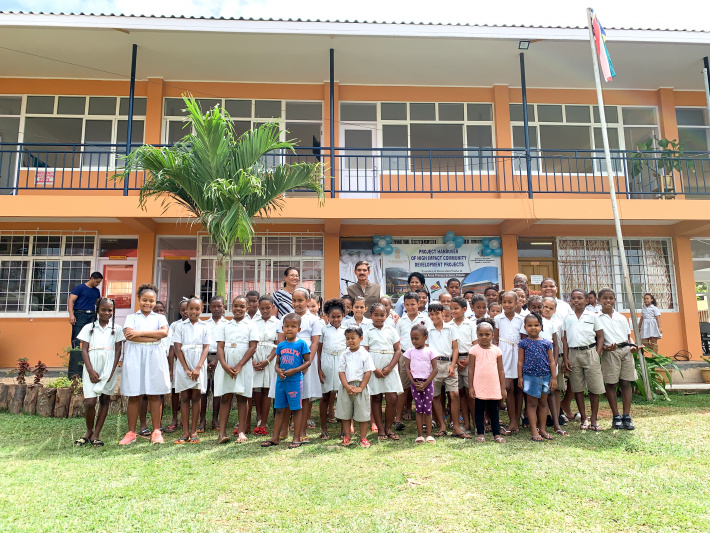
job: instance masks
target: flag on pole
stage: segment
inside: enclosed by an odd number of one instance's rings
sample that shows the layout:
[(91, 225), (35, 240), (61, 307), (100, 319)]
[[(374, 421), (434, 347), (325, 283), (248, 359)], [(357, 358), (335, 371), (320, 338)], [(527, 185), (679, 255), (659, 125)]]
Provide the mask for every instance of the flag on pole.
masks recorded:
[(605, 81), (609, 82), (616, 75), (606, 44), (606, 33), (597, 16), (593, 9), (591, 11), (593, 31), (596, 43), (596, 48)]

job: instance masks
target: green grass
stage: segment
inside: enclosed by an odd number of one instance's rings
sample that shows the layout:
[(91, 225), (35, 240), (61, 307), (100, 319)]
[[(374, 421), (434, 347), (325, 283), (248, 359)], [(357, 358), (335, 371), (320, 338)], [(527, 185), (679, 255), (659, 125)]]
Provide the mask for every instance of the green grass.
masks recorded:
[[(436, 445), (413, 445), (413, 423), (409, 423), (402, 441), (379, 443), (374, 437), (372, 449), (340, 449), (335, 438), (289, 451), (285, 446), (265, 450), (258, 447), (264, 437), (251, 437), (249, 444), (216, 446), (216, 433), (208, 432), (201, 444), (189, 446), (151, 446), (146, 440), (125, 448), (116, 446), (126, 429), (125, 416), (109, 416), (102, 437), (107, 444), (103, 449), (75, 448), (71, 443), (85, 431), (83, 421), (0, 414), (0, 531), (345, 531), (508, 531), (519, 530), (578, 531), (710, 531), (710, 490), (707, 482), (710, 465), (710, 395), (672, 396), (672, 402), (645, 403), (636, 398), (633, 410), (637, 431), (580, 432), (570, 423), (571, 437), (544, 443), (530, 442), (528, 432), (509, 438), (506, 445), (440, 438)], [(611, 415), (602, 403), (603, 425), (608, 429)], [(330, 426), (331, 435), (340, 434), (336, 426)]]

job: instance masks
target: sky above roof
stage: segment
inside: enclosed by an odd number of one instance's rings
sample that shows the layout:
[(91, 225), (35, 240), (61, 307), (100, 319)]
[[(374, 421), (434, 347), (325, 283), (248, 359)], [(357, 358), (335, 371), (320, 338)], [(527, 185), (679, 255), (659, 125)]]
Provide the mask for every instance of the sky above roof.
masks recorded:
[(404, 22), (462, 23), (473, 24), (553, 26), (586, 26), (585, 7), (593, 7), (604, 26), (612, 28), (636, 28), (692, 30), (710, 30), (710, 0), (677, 0), (673, 2), (657, 0), (646, 0), (642, 3), (625, 0), (524, 0), (500, 0), (493, 2), (486, 0), (443, 0), (433, 3), (429, 0), (359, 0), (355, 2), (340, 0), (86, 0), (1, 0), (0, 9), (4, 11), (24, 11), (62, 13), (75, 13), (223, 17), (282, 18)]

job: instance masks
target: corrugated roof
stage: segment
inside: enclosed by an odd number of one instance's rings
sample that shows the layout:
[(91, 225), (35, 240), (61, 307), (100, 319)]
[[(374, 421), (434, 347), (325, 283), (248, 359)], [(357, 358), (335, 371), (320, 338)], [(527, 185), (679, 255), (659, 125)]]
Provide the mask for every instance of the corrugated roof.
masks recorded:
[[(26, 11), (0, 10), (0, 14), (68, 16), (117, 17), (152, 19), (197, 20), (232, 21), (259, 22), (283, 22), (343, 24), (366, 24), (389, 25), (467, 27), (502, 28), (540, 29), (587, 30), (586, 26), (550, 26), (503, 24), (477, 24), (465, 23), (398, 21), (317, 19), (269, 18), (235, 17), (218, 17), (171, 15), (139, 15), (129, 14), (103, 13)], [(666, 28), (613, 27), (606, 27), (607, 30), (640, 31), (656, 31), (702, 33), (707, 33), (709, 30)]]

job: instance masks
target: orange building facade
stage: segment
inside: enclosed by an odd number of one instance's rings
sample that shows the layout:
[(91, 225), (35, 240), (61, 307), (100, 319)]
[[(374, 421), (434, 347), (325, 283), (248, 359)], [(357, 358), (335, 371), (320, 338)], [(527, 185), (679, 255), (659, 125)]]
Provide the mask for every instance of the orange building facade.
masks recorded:
[[(131, 44), (138, 44), (132, 118), (132, 143), (171, 144), (184, 136), (181, 95), (192, 93), (204, 108), (217, 104), (229, 110), (238, 132), (275, 120), (299, 146), (295, 154), (272, 154), (264, 163), (307, 161), (323, 163), (324, 207), (307, 190), (289, 193), (284, 209), (268, 221), (260, 219), (251, 253), (235, 250), (227, 288), (229, 297), (254, 289), (264, 293), (278, 289), (285, 266), (299, 266), (303, 284), (325, 298), (341, 295), (349, 258), (374, 256), (384, 286), (399, 294), (400, 269), (408, 246), (446, 248), (442, 239), (447, 230), (464, 237), (471, 264), (479, 261), (481, 238), (500, 237), (496, 284), (509, 289), (516, 272), (556, 278), (563, 297), (574, 288), (615, 287), (623, 312), (622, 285), (585, 29), (509, 28), (86, 16), (0, 13), (0, 192), (0, 367), (14, 366), (19, 356), (57, 366), (70, 337), (66, 300), (69, 291), (96, 269), (105, 275), (102, 291), (117, 298), (119, 319), (135, 307), (134, 289), (142, 282), (156, 282), (172, 322), (182, 296), (211, 294), (215, 279), (215, 254), (206, 235), (179, 210), (152, 203), (141, 210), (136, 197), (143, 177), (135, 174), (125, 183), (111, 179), (126, 149), (129, 117)], [(654, 292), (662, 310), (663, 335), (659, 350), (668, 356), (686, 350), (697, 360), (702, 353), (693, 260), (703, 256), (702, 237), (710, 237), (710, 145), (701, 67), (706, 34), (609, 29), (610, 51), (620, 77), (604, 93), (619, 205), (635, 297)], [(638, 157), (638, 144), (649, 139), (681, 139), (687, 151), (668, 172), (659, 153)], [(525, 146), (518, 40), (533, 41), (526, 53), (529, 148)], [(398, 253), (388, 256), (372, 253), (373, 235), (390, 236)], [(654, 60), (668, 66), (649, 72), (640, 43), (655, 51)], [(334, 77), (329, 79), (331, 48)]]

